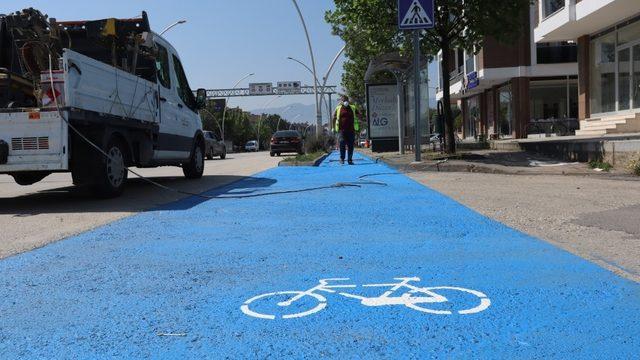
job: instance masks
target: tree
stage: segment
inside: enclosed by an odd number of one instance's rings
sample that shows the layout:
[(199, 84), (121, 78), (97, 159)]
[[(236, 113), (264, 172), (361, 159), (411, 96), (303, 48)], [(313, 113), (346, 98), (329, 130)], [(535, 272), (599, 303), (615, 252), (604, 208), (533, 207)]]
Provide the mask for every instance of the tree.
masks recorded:
[[(491, 37), (502, 42), (510, 42), (521, 36), (525, 17), (528, 13), (531, 0), (435, 0), (435, 27), (421, 33), (421, 47), (423, 52), (431, 56), (442, 50), (441, 67), (444, 105), (450, 104), (450, 89), (449, 68), (452, 50), (459, 48), (476, 52), (480, 50), (485, 39)], [(393, 51), (411, 55), (410, 35), (397, 30), (397, 0), (334, 0), (336, 7), (335, 11), (328, 11), (325, 16), (326, 21), (332, 25), (333, 32), (347, 43), (346, 54), (348, 59), (345, 63), (343, 78), (343, 86), (351, 95), (364, 96), (364, 76), (369, 60), (376, 56)], [(446, 151), (450, 153), (455, 153), (454, 127), (452, 111), (450, 106), (444, 106)]]

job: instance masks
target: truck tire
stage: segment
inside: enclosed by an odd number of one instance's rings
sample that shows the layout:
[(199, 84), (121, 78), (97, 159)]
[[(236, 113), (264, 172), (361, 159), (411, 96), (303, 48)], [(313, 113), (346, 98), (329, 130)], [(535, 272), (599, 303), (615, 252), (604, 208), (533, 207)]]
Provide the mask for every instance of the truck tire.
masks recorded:
[(96, 196), (103, 198), (111, 198), (116, 197), (122, 194), (127, 179), (128, 173), (126, 166), (125, 147), (118, 138), (112, 137), (104, 151), (110, 156), (105, 158), (104, 154), (97, 154), (101, 157), (100, 161), (97, 161), (98, 167), (93, 183), (93, 189)]
[(31, 185), (40, 181), (52, 173), (48, 172), (26, 172), (24, 173), (16, 173), (12, 174), (13, 177), (16, 183), (20, 185), (25, 186)]
[(190, 160), (187, 162), (182, 164), (183, 172), (187, 179), (198, 179), (202, 177), (204, 170), (204, 166), (205, 150), (204, 145), (201, 140), (197, 139), (195, 143), (192, 151)]

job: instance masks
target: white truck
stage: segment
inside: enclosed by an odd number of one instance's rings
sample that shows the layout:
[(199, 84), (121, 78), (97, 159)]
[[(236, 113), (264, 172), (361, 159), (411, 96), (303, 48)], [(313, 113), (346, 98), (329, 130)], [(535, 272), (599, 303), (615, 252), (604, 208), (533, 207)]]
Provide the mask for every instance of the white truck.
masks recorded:
[[(206, 91), (200, 88), (195, 96), (190, 88), (177, 52), (165, 39), (150, 30), (146, 14), (136, 19), (108, 19), (92, 21), (56, 22), (31, 8), (12, 16), (0, 17), (0, 174), (10, 174), (20, 185), (30, 185), (55, 172), (71, 172), (74, 184), (90, 186), (100, 197), (114, 197), (122, 193), (128, 174), (127, 167), (181, 166), (187, 178), (201, 178), (204, 168), (205, 144), (199, 112), (206, 100)], [(12, 32), (12, 27), (21, 26), (20, 32)], [(15, 18), (26, 11), (31, 16)], [(34, 31), (29, 37), (25, 29)]]

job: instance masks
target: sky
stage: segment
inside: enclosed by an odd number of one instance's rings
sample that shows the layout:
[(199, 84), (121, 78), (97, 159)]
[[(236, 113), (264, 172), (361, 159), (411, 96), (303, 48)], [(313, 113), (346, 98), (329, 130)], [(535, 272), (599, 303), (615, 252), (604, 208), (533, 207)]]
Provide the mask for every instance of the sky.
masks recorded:
[[(28, 7), (33, 7), (59, 20), (87, 20), (111, 17), (126, 18), (139, 16), (143, 10), (147, 11), (152, 29), (158, 32), (178, 20), (185, 19), (186, 23), (177, 26), (165, 33), (165, 37), (178, 50), (192, 89), (203, 87), (209, 89), (230, 88), (241, 78), (250, 73), (256, 73), (238, 86), (247, 87), (249, 82), (299, 81), (306, 85), (313, 85), (312, 75), (300, 65), (285, 58), (292, 56), (312, 67), (304, 31), (299, 18), (291, 0), (199, 0), (154, 0), (115, 0), (103, 1), (69, 0), (58, 1), (44, 0), (3, 0), (0, 6), (0, 13), (8, 13)], [(340, 38), (332, 35), (330, 26), (324, 21), (324, 13), (334, 7), (332, 0), (297, 0), (307, 24), (317, 64), (318, 77), (322, 77), (336, 54), (344, 44)], [(230, 100), (229, 106), (239, 106), (246, 110), (263, 109), (271, 97), (237, 97)], [(284, 96), (270, 104), (268, 108), (285, 107), (295, 103), (314, 104), (313, 95)], [(328, 81), (328, 85), (340, 85), (344, 57), (340, 57)]]

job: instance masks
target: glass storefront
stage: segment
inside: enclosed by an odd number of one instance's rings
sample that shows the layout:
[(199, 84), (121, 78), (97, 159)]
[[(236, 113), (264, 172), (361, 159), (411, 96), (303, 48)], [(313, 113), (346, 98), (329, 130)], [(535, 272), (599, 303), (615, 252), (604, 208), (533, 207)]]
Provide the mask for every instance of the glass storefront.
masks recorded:
[(480, 127), (480, 113), (481, 115), (480, 106), (480, 96), (477, 95), (472, 97), (465, 99), (466, 103), (466, 112), (464, 116), (464, 134), (466, 138), (475, 138), (479, 135)]
[(530, 102), (531, 120), (536, 121), (554, 119), (575, 119), (578, 115), (578, 87), (576, 78), (566, 80), (532, 81), (530, 87)]
[(591, 40), (590, 49), (590, 105), (592, 114), (614, 112), (640, 108), (640, 22), (635, 22), (620, 26)]
[(498, 90), (499, 102), (498, 125), (498, 132), (501, 137), (508, 137), (512, 136), (513, 123), (514, 119), (513, 106), (513, 98), (510, 84), (502, 87)]

